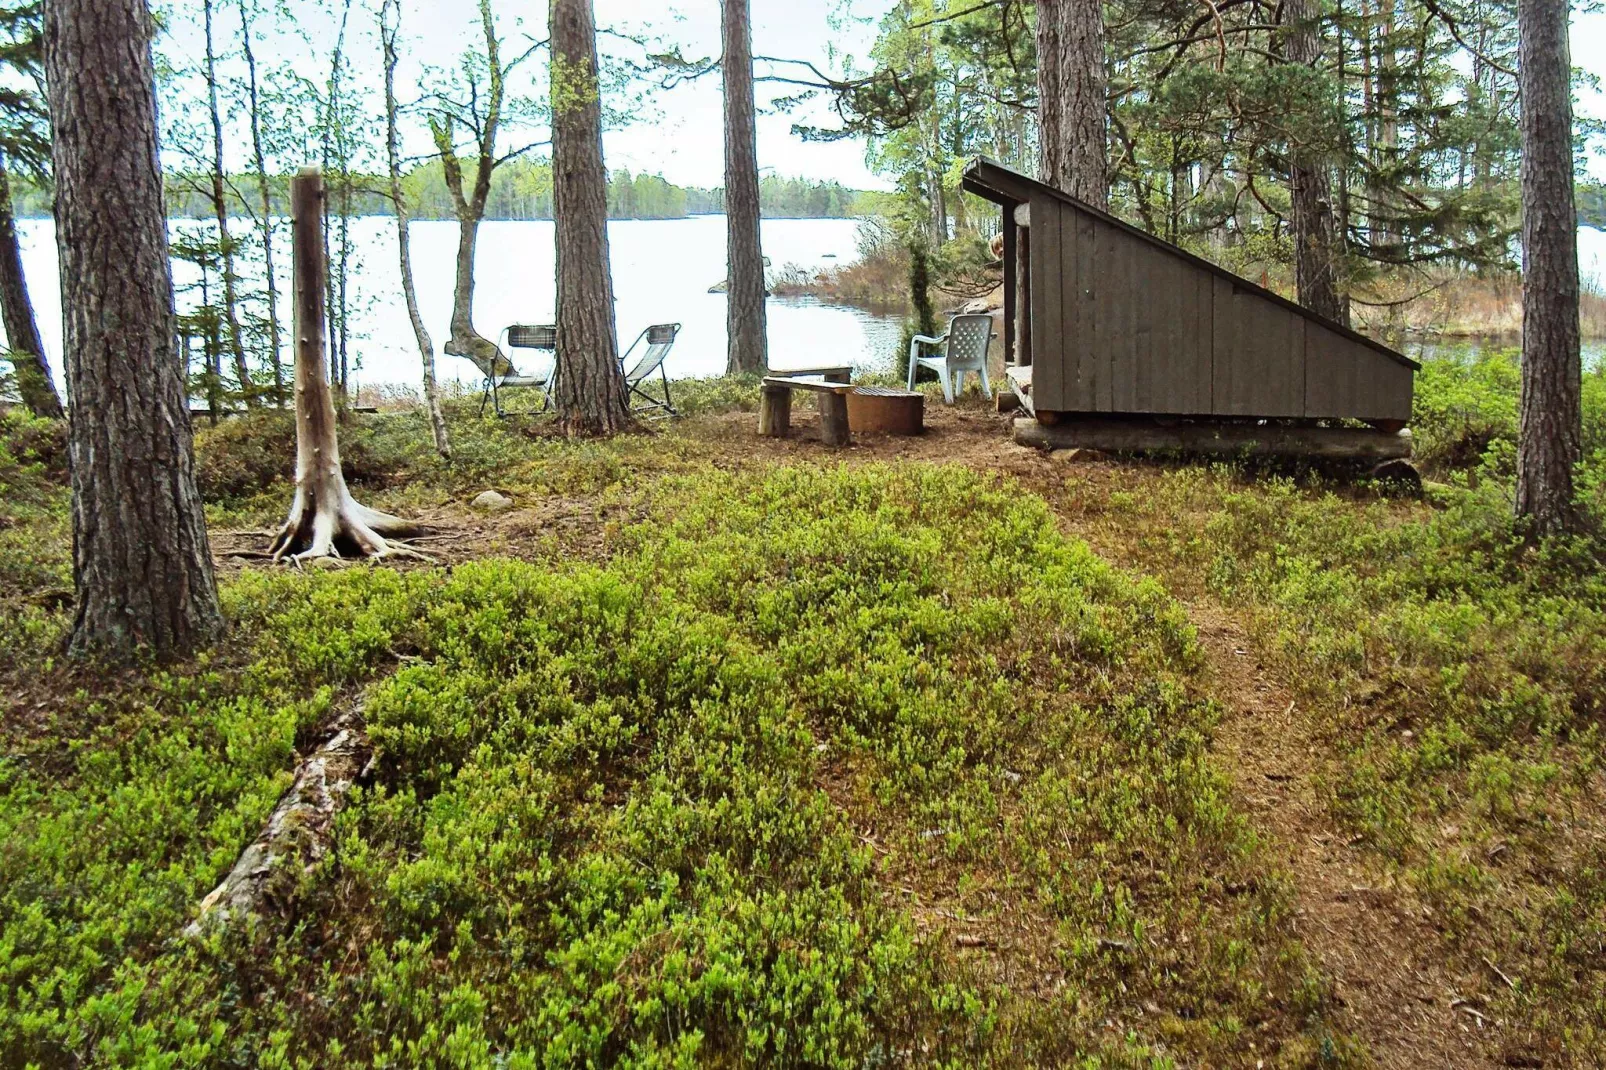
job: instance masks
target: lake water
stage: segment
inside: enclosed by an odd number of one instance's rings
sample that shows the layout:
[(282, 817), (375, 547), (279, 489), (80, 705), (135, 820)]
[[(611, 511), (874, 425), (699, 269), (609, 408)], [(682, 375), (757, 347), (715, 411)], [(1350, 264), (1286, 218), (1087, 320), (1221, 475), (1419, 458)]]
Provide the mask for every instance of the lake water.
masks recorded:
[[(665, 367), (674, 378), (713, 376), (724, 372), (726, 297), (707, 290), (725, 276), (725, 229), (722, 215), (677, 220), (609, 222), (609, 232), (620, 347), (626, 347), (649, 324), (678, 321), (683, 327)], [(416, 385), (420, 373), (416, 348), (401, 300), (393, 219), (367, 216), (351, 222), (359, 260), (352, 276), (354, 378), (359, 385)], [(553, 224), (549, 221), (489, 221), (482, 224), (477, 251), (476, 326), (493, 340), (508, 324), (552, 322), (554, 307)], [(900, 317), (803, 298), (770, 298), (767, 317), (771, 363), (778, 368), (845, 362), (865, 371), (891, 368), (901, 331)], [(420, 305), (437, 348), (440, 377), (477, 384), (480, 374), (467, 360), (438, 354), (450, 318), (457, 226), (447, 220), (414, 223), (413, 262)], [(776, 220), (762, 222), (763, 249), (776, 270), (791, 264), (811, 271), (851, 262), (857, 255), (857, 221), (832, 219)], [(59, 274), (51, 220), (19, 220), (25, 266), (45, 346), (58, 381), (62, 372)], [(1579, 230), (1580, 269), (1585, 280), (1606, 281), (1606, 232), (1584, 227)], [(1431, 358), (1441, 350), (1464, 352), (1470, 343), (1411, 343), (1403, 347), (1410, 355)], [(174, 266), (181, 310), (190, 299), (182, 292), (196, 277), (186, 264)], [(1585, 343), (1586, 366), (1606, 364), (1606, 344)], [(287, 234), (280, 244), (281, 294), (289, 295)], [(534, 371), (542, 356), (516, 351), (521, 368)]]
[[(726, 276), (725, 226), (722, 215), (675, 220), (610, 221), (609, 232), (620, 349), (651, 324), (677, 321), (683, 326), (665, 368), (673, 378), (723, 375), (726, 364), (726, 295), (706, 291)], [(416, 384), (420, 375), (417, 350), (401, 298), (394, 221), (386, 217), (363, 217), (351, 222), (361, 266), (352, 272), (355, 379), (360, 385)], [(474, 320), (481, 333), (494, 340), (509, 323), (552, 323), (555, 291), (553, 225), (550, 221), (487, 221), (481, 225), (477, 250)], [(767, 315), (771, 364), (778, 368), (845, 362), (866, 371), (890, 368), (901, 332), (900, 318), (804, 298), (770, 298)], [(412, 259), (421, 311), (437, 348), (439, 376), (478, 384), (481, 376), (469, 361), (439, 353), (448, 333), (458, 231), (454, 221), (421, 221), (413, 224)], [(791, 263), (812, 271), (856, 259), (857, 221), (840, 219), (764, 220), (761, 242), (775, 270)], [(61, 368), (59, 278), (52, 220), (19, 220), (25, 265), (46, 349), (59, 380)], [(288, 235), (274, 246), (282, 275), (280, 294), (289, 295)], [(182, 310), (194, 271), (176, 263), (175, 281)], [(540, 353), (514, 351), (521, 368), (532, 371), (542, 359)]]

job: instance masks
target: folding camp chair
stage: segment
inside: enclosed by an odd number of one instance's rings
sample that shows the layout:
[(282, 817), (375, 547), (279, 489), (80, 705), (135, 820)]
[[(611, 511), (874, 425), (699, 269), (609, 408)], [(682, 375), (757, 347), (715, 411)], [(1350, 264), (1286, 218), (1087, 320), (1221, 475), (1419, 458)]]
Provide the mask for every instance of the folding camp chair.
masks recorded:
[(503, 389), (523, 387), (538, 387), (547, 392), (547, 399), (543, 401), (543, 412), (549, 402), (551, 384), (556, 374), (556, 359), (538, 374), (521, 374), (503, 351), (503, 347), (531, 349), (556, 354), (556, 329), (554, 325), (515, 325), (506, 327), (501, 334), (494, 358), (489, 360), (473, 357), (469, 357), (484, 375), (484, 387), (480, 409), (482, 416), (487, 398), (493, 402), (493, 409), (497, 416), (506, 416), (500, 404), (500, 393)]
[[(987, 352), (993, 333), (993, 317), (986, 314), (966, 314), (953, 317), (946, 332), (940, 337), (915, 335), (910, 342), (908, 388), (914, 390), (918, 368), (924, 366), (937, 371), (946, 402), (952, 404), (956, 393), (962, 391), (964, 372), (971, 371), (978, 373), (982, 392), (985, 397), (992, 398), (987, 369)], [(925, 355), (923, 350), (941, 347), (940, 355)]]
[[(679, 415), (672, 404), (669, 382), (663, 363), (673, 345), (681, 325), (677, 323), (651, 325), (634, 341), (621, 358), (621, 365), (629, 396), (633, 399), (639, 398), (640, 402), (632, 405), (633, 412), (660, 409), (671, 415)], [(653, 397), (643, 389), (643, 384), (655, 372), (659, 374), (663, 390), (663, 400)], [(647, 343), (645, 349), (633, 365), (629, 363), (630, 356), (643, 342)]]

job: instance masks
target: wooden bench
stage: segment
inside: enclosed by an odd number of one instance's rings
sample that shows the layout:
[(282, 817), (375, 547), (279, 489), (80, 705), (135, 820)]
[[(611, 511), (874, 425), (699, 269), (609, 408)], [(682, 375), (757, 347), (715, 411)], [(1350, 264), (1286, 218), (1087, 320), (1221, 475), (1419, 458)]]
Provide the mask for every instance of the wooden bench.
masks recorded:
[(772, 375), (763, 378), (761, 403), (759, 413), (759, 434), (771, 437), (785, 437), (790, 429), (791, 393), (795, 388), (818, 393), (821, 418), (822, 440), (828, 445), (839, 447), (848, 445), (850, 440), (847, 397), (855, 388), (848, 383), (784, 375)]
[(786, 369), (769, 369), (768, 376), (775, 378), (817, 377), (828, 382), (841, 383), (850, 383), (852, 368), (848, 365), (819, 365), (815, 366)]

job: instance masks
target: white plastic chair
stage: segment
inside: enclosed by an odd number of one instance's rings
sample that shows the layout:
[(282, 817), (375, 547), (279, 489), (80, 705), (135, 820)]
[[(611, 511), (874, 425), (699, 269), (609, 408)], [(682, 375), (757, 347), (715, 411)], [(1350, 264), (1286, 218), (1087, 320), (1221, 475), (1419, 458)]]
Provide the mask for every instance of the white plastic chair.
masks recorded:
[[(916, 335), (910, 341), (908, 388), (914, 390), (919, 367), (928, 367), (938, 374), (946, 403), (952, 404), (957, 393), (962, 392), (964, 372), (971, 371), (978, 373), (983, 396), (992, 398), (987, 368), (987, 353), (993, 333), (993, 316), (985, 314), (969, 314), (952, 317), (946, 334), (939, 337)], [(940, 348), (940, 353), (928, 356), (923, 350)]]

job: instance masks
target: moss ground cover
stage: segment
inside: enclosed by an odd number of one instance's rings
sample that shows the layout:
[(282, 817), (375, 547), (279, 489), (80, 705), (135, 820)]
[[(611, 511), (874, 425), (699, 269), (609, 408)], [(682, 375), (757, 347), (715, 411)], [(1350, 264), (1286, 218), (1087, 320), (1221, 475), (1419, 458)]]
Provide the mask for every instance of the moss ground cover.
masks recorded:
[[(1205, 754), (1215, 711), (1190, 688), (1198, 653), (1179, 607), (1155, 584), (1124, 575), (1058, 532), (1044, 503), (999, 480), (950, 467), (906, 466), (669, 475), (641, 487), (644, 515), (605, 564), (545, 566), (490, 560), (444, 570), (242, 574), (226, 588), (235, 630), (227, 651), (181, 673), (152, 673), (54, 707), (49, 724), (9, 725), (0, 786), (0, 1061), (8, 1065), (526, 1066), (559, 1065), (1166, 1064), (1270, 1057), (1287, 1066), (1341, 1058), (1348, 1046), (1323, 1024), (1323, 989), (1285, 933), (1283, 895)], [(294, 756), (336, 708), (361, 702), (381, 759), (341, 821), (333, 850), (310, 875), (286, 874), (265, 923), (195, 944), (178, 933), (274, 801)]]

